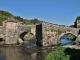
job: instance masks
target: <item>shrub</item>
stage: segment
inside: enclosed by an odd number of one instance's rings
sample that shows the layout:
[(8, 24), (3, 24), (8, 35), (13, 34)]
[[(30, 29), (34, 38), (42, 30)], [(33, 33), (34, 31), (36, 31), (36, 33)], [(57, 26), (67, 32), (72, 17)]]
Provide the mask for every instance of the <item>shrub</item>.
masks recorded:
[(60, 46), (57, 50), (50, 53), (49, 53), (45, 59), (46, 60), (69, 60), (70, 56), (71, 55), (66, 55), (64, 51), (65, 51), (66, 48), (61, 47)]
[(58, 34), (61, 34), (62, 33), (60, 29), (58, 29)]
[(74, 39), (75, 37), (76, 36), (72, 34), (68, 34), (67, 38), (70, 39)]
[(55, 31), (54, 30), (54, 28), (51, 28), (51, 32)]

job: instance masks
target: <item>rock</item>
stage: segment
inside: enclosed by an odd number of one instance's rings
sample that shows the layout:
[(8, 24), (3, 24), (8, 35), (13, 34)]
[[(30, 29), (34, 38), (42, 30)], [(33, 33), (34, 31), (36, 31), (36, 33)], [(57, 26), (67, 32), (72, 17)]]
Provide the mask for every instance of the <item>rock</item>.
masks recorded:
[(23, 43), (22, 39), (20, 37), (18, 40), (18, 43)]
[(80, 35), (78, 35), (78, 37), (76, 39), (77, 42), (80, 42)]
[(72, 46), (62, 46), (66, 48), (76, 49), (80, 49), (80, 47), (79, 47), (75, 45), (70, 45)]

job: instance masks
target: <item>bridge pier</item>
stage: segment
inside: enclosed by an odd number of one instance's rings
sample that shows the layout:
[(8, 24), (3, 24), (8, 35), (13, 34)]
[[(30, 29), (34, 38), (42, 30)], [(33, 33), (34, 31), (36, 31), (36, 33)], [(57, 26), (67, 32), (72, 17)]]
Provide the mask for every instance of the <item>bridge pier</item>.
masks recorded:
[[(48, 26), (44, 23), (42, 23), (36, 26), (36, 33), (37, 45), (40, 46), (46, 46), (57, 45), (58, 37), (58, 35), (55, 35), (58, 33), (53, 34), (50, 30), (49, 32), (49, 27), (46, 27)], [(53, 36), (54, 34), (54, 38)], [(51, 28), (51, 27), (50, 26), (50, 28)], [(47, 28), (47, 29), (46, 30), (46, 28)]]
[(17, 32), (16, 31), (16, 27), (17, 23), (13, 20), (7, 20), (9, 21), (5, 21), (5, 27), (4, 25), (5, 29), (5, 44), (17, 44), (18, 36)]
[(38, 25), (36, 27), (36, 36), (37, 42), (36, 42), (38, 46), (43, 46), (42, 41), (43, 38), (42, 33), (42, 24)]

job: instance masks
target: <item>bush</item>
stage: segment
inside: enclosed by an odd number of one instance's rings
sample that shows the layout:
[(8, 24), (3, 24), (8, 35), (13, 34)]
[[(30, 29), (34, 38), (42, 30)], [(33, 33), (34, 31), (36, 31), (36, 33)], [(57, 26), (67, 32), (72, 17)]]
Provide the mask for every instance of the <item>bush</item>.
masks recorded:
[(61, 34), (62, 32), (59, 28), (58, 30), (58, 34)]
[(68, 34), (67, 38), (73, 40), (71, 39), (75, 39), (75, 35), (72, 34)]
[(48, 56), (44, 59), (46, 60), (69, 60), (70, 56), (71, 55), (66, 55), (65, 52), (64, 52), (66, 48), (60, 47), (55, 51), (54, 51), (47, 55)]

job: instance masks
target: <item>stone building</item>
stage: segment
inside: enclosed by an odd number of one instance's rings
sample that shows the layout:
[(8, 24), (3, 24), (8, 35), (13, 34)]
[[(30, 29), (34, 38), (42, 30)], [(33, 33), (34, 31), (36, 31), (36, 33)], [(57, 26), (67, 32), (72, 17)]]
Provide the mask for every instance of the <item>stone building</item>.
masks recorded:
[(76, 19), (76, 22), (75, 20), (74, 24), (76, 28), (80, 28), (80, 17), (79, 15)]

